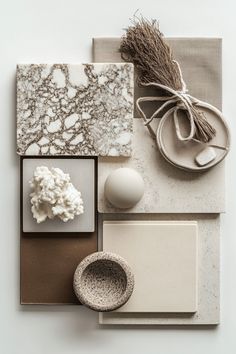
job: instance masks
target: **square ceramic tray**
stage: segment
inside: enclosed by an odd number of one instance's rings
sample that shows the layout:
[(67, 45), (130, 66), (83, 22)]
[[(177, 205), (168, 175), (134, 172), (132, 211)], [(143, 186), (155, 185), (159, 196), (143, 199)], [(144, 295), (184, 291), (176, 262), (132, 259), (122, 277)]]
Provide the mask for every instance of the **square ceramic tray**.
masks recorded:
[[(95, 186), (96, 180), (95, 175), (96, 171), (95, 160), (94, 158), (44, 158), (40, 158), (23, 158), (21, 163), (22, 171), (22, 197), (21, 201), (22, 217), (22, 231), (25, 233), (68, 233), (93, 232), (95, 229), (95, 210), (96, 190)], [(84, 204), (84, 213), (76, 217), (72, 220), (66, 223), (58, 218), (51, 220), (47, 219), (45, 222), (38, 224), (32, 215), (30, 200), (30, 190), (29, 181), (33, 176), (35, 168), (42, 165), (49, 167), (57, 167), (62, 169), (64, 173), (69, 173), (74, 186), (81, 192)]]

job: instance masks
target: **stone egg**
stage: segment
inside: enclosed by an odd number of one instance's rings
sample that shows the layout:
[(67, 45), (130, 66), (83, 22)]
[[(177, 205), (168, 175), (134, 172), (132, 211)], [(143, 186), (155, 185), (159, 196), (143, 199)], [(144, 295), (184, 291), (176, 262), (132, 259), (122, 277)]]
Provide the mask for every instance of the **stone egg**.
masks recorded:
[(114, 206), (118, 208), (125, 209), (130, 208), (137, 204), (142, 197), (144, 193), (144, 182), (141, 176), (138, 172), (133, 169), (129, 168), (119, 168), (109, 174), (106, 180), (104, 188), (105, 195), (108, 201)]

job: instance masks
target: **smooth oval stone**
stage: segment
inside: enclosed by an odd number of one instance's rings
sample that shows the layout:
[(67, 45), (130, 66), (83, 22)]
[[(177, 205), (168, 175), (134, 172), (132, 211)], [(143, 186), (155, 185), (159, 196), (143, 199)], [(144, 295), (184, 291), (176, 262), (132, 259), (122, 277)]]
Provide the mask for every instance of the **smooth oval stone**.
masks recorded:
[(144, 183), (142, 178), (140, 174), (136, 171), (130, 168), (120, 168), (110, 173), (106, 180), (104, 189), (106, 197), (111, 204), (116, 207), (123, 209), (130, 208), (137, 204), (142, 197), (144, 193)]
[(201, 151), (196, 157), (195, 160), (199, 166), (204, 166), (213, 161), (216, 157), (217, 156), (215, 150), (211, 147), (207, 147)]

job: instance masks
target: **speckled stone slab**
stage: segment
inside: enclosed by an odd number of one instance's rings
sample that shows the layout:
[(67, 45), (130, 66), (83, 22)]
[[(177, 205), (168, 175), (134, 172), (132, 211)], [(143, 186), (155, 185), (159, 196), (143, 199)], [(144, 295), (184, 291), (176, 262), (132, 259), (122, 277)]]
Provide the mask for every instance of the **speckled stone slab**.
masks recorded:
[[(100, 248), (102, 248), (102, 226), (104, 220), (138, 220), (187, 221), (196, 220), (198, 224), (198, 297), (197, 312), (191, 314), (181, 313), (152, 313), (148, 312), (138, 313), (135, 311), (128, 313), (113, 312), (108, 314), (99, 314), (99, 323), (113, 325), (119, 324), (132, 325), (215, 325), (219, 323), (220, 317), (220, 286), (219, 282), (220, 262), (220, 219), (219, 215), (213, 214), (155, 214), (128, 214), (104, 214), (100, 215), (99, 226), (99, 238)], [(148, 246), (148, 240), (145, 249), (145, 253)], [(134, 242), (133, 247), (136, 247)]]
[[(225, 173), (224, 162), (205, 173), (192, 173), (183, 171), (171, 165), (163, 159), (158, 150), (155, 142), (144, 125), (142, 119), (138, 118), (134, 120), (133, 155), (129, 158), (112, 159), (100, 157), (98, 163), (98, 208), (101, 213), (119, 213), (120, 211), (109, 204), (104, 197), (104, 183), (110, 172), (119, 167), (131, 167), (138, 171), (143, 178), (145, 185), (145, 193), (140, 202), (134, 207), (125, 211), (127, 213), (217, 213), (225, 211)], [(195, 38), (175, 38), (168, 41), (183, 71), (184, 78), (192, 95), (221, 108), (221, 40), (216, 38), (207, 39)], [(121, 60), (118, 50), (120, 38), (94, 38), (93, 43), (93, 61), (98, 62), (115, 62)], [(135, 85), (134, 92), (135, 98), (151, 94), (147, 89), (141, 89)], [(158, 119), (154, 124), (158, 125)]]
[(109, 156), (131, 156), (133, 106), (133, 65), (126, 63), (114, 64), (99, 64), (21, 64), (17, 66), (17, 153), (21, 155), (46, 155)]

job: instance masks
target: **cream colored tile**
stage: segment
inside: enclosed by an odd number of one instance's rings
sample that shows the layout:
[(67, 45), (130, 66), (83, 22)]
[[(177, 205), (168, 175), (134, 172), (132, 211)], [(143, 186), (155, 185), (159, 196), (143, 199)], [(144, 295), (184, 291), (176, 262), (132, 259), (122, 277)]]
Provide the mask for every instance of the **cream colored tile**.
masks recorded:
[(104, 313), (99, 313), (99, 323), (106, 325), (164, 325), (214, 325), (219, 324), (220, 320), (220, 216), (216, 214), (104, 214), (100, 214), (99, 221), (99, 239), (100, 249), (102, 249), (102, 232), (103, 220), (137, 220), (176, 221), (196, 220), (198, 224), (198, 299), (197, 312), (193, 313), (149, 313), (141, 312), (137, 313), (133, 312), (127, 313), (116, 312)]
[(105, 221), (103, 225), (103, 249), (106, 251), (111, 251), (119, 254), (127, 260), (133, 270), (135, 278), (135, 284), (134, 291), (129, 301), (122, 307), (115, 312), (195, 312), (197, 309), (197, 223), (193, 221), (144, 221)]

